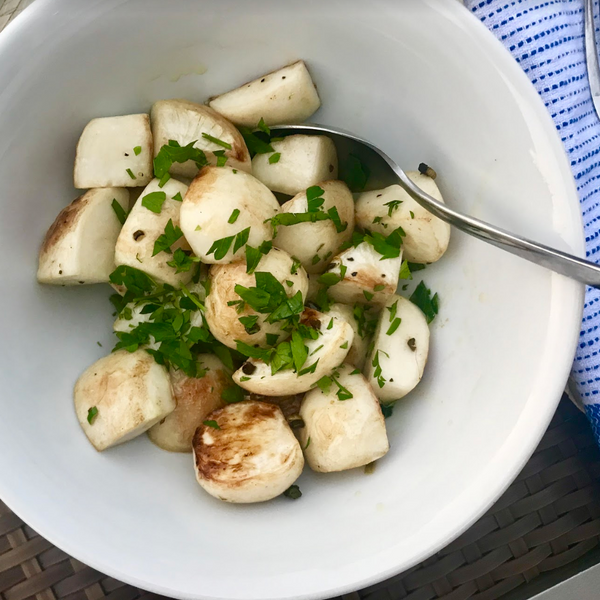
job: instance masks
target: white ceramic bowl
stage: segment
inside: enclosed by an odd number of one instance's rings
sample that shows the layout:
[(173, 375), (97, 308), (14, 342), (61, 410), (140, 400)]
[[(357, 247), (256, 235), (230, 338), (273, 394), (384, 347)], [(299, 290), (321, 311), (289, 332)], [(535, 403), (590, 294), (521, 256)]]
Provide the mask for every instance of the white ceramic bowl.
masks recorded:
[(425, 160), (436, 168), (447, 203), (508, 228), (578, 252), (583, 248), (578, 202), (570, 171), (550, 119), (524, 74), (486, 30), (456, 2), (448, 0), (259, 0), (38, 0), (0, 36), (0, 254), (3, 258), (0, 449), (0, 498), (43, 535), (84, 562), (121, 580), (168, 595), (191, 598), (259, 600), (326, 597), (364, 586), (412, 566), (455, 538), (493, 503), (528, 459), (552, 416), (566, 380), (577, 339), (582, 303), (583, 287), (455, 232), (445, 259), (423, 272), (426, 283), (441, 295), (441, 313), (432, 328), (432, 352), (424, 380), (415, 393), (399, 404), (388, 424), (392, 449), (371, 476), (359, 470), (336, 475), (303, 474), (301, 501), (282, 499), (256, 506), (231, 506), (211, 499), (195, 484), (190, 457), (161, 452), (144, 437), (103, 454), (96, 453), (79, 430), (72, 407), (72, 384), (83, 369), (111, 349), (111, 309), (106, 285), (73, 289), (42, 287), (35, 282), (37, 248), (54, 215), (74, 197), (71, 174), (75, 145), (82, 128), (91, 117), (145, 111), (158, 98), (183, 97), (199, 101), (292, 60), (305, 58), (318, 84), (324, 104), (315, 121), (342, 127), (373, 140), (408, 169)]

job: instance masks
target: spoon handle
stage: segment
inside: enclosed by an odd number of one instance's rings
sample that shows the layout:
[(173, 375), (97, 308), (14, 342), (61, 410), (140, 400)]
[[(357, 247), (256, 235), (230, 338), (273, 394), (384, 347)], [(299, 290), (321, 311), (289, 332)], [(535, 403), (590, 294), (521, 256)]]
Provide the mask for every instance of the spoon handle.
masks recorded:
[(425, 193), (417, 187), (397, 165), (390, 163), (398, 178), (400, 186), (418, 203), (434, 215), (466, 233), (509, 252), (553, 271), (584, 283), (595, 288), (600, 288), (600, 266), (589, 261), (511, 233), (480, 220), (454, 210)]

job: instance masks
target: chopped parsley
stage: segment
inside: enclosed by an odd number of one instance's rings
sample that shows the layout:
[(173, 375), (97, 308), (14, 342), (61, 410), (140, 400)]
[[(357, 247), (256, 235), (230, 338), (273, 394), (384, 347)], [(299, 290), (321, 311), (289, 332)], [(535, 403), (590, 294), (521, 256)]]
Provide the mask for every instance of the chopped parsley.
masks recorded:
[(295, 485), (290, 486), (284, 493), (283, 491), (283, 495), (294, 500), (299, 499), (302, 495), (302, 493), (298, 485), (293, 484)]
[(226, 256), (233, 243), (234, 245), (233, 252), (234, 254), (243, 246), (247, 243), (249, 237), (250, 229), (249, 227), (232, 236), (229, 236), (215, 241), (211, 246), (207, 253), (208, 255), (213, 254), (216, 260), (221, 260)]
[(220, 139), (203, 132), (202, 137), (207, 140), (226, 149), (230, 150), (232, 149), (232, 145), (231, 144)]
[(142, 198), (142, 206), (153, 212), (157, 214), (161, 214), (162, 207), (166, 199), (166, 193), (162, 191), (156, 191), (148, 194)]
[(365, 299), (369, 302), (373, 299), (374, 295), (373, 293), (366, 291), (368, 290), (363, 290), (363, 292)]
[(424, 314), (427, 320), (427, 323), (431, 323), (435, 318), (438, 313), (439, 307), (439, 298), (437, 292), (432, 298), (431, 292), (425, 285), (424, 281), (421, 281), (412, 294), (409, 299), (414, 304), (419, 307)]
[(137, 157), (142, 152), (142, 148), (141, 146), (137, 146), (133, 148), (134, 153)]
[(127, 168), (126, 171), (130, 177), (130, 178), (134, 180), (137, 179), (137, 178), (133, 172), (130, 168)]
[(220, 430), (221, 428), (215, 420), (205, 420), (204, 422), (203, 420), (203, 425), (210, 427), (214, 429)]
[(231, 387), (227, 388), (221, 393), (221, 397), (226, 403), (230, 404), (240, 402), (244, 400), (244, 390), (236, 385)]
[(258, 266), (262, 257), (263, 256), (269, 253), (272, 248), (272, 242), (267, 240), (261, 243), (261, 245), (257, 248), (247, 245), (245, 249), (246, 263), (247, 266), (246, 271), (248, 274), (252, 274)]
[(388, 207), (388, 217), (391, 217), (394, 211), (398, 210), (400, 205), (403, 201), (399, 200), (393, 200), (383, 204)]
[(387, 329), (386, 335), (390, 336), (391, 335), (396, 331), (401, 323), (401, 318), (395, 318), (392, 322), (388, 330)]
[(252, 335), (258, 333), (260, 330), (260, 326), (257, 321), (258, 321), (258, 315), (253, 315), (251, 316), (245, 316), (238, 319), (243, 326), (245, 330), (248, 335)]
[(273, 153), (274, 149), (270, 143), (269, 134), (263, 131), (261, 132), (253, 132), (249, 127), (240, 127), (239, 129), (243, 137), (247, 147), (251, 155)]
[(413, 279), (410, 267), (408, 261), (404, 260), (402, 263), (399, 275), (399, 279), (407, 280), (411, 280)]
[(257, 126), (257, 130), (258, 129), (267, 135), (270, 136), (271, 132), (270, 129), (264, 120), (265, 119), (261, 117), (261, 118)]
[(227, 164), (228, 158), (225, 154), (225, 150), (219, 150), (213, 152), (213, 155), (217, 158), (216, 162), (216, 166), (219, 167), (223, 167)]
[(234, 209), (228, 220), (229, 225), (230, 224), (234, 224), (239, 216), (240, 212), (240, 210), (236, 208), (237, 209)]
[(385, 352), (381, 350), (377, 350), (373, 356), (372, 365), (374, 367), (374, 371), (373, 376), (377, 381), (379, 388), (383, 388), (387, 380), (383, 377), (382, 370), (380, 365), (379, 356), (380, 352), (389, 358), (389, 355)]
[(122, 226), (124, 224), (127, 218), (128, 214), (123, 208), (119, 202), (115, 199), (113, 199), (111, 206)]
[(309, 436), (307, 440), (306, 444), (303, 449), (306, 450), (310, 445), (311, 441), (311, 437)]
[(169, 172), (173, 163), (184, 163), (190, 160), (196, 163), (198, 169), (209, 164), (203, 151), (194, 147), (197, 140), (194, 140), (182, 148), (176, 140), (169, 140), (168, 144), (162, 146), (154, 160), (154, 173), (156, 178), (161, 179), (165, 174)]
[(348, 186), (352, 192), (362, 192), (365, 188), (370, 175), (370, 169), (363, 163), (359, 157), (353, 154), (350, 154), (345, 162), (342, 166), (342, 174), (341, 178)]
[(160, 189), (161, 187), (161, 190), (171, 178), (170, 174), (169, 173), (165, 173), (158, 183)]
[(171, 246), (183, 236), (183, 232), (178, 226), (174, 226), (172, 219), (169, 219), (164, 231), (156, 240), (154, 245), (152, 257), (161, 252), (172, 253)]
[(96, 406), (94, 406), (88, 409), (87, 420), (90, 425), (92, 425), (98, 414), (98, 410)]
[(177, 202), (182, 202), (183, 200), (182, 196), (180, 192), (178, 192), (171, 198), (174, 200), (179, 201)]
[(392, 416), (393, 412), (393, 405), (391, 404), (386, 404), (380, 403), (381, 410), (384, 417), (386, 419)]
[(391, 306), (387, 307), (388, 312), (389, 311), (390, 315), (389, 319), (390, 323), (395, 319), (397, 312), (398, 304), (398, 300), (396, 300)]
[(194, 264), (200, 262), (199, 257), (191, 256), (179, 247), (174, 252), (172, 261), (167, 261), (167, 265), (172, 267), (176, 269), (176, 273), (187, 272), (191, 269)]
[(274, 164), (278, 163), (281, 157), (281, 153), (277, 152), (274, 153), (270, 155), (268, 160), (269, 164)]

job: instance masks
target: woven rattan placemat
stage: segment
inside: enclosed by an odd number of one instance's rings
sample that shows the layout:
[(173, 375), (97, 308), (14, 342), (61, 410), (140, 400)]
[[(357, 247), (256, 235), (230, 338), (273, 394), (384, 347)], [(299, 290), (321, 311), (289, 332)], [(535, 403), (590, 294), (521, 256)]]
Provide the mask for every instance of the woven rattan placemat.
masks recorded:
[[(517, 479), (496, 505), (467, 532), (445, 549), (404, 574), (370, 588), (345, 596), (343, 600), (496, 600), (545, 573), (556, 570), (581, 558), (597, 546), (600, 540), (600, 453), (595, 445), (586, 420), (564, 397), (557, 414), (536, 452)], [(0, 502), (0, 600), (102, 600), (148, 600), (158, 597), (105, 576), (70, 557), (37, 534)], [(0, 0), (0, 30), (22, 10), (34, 0)]]

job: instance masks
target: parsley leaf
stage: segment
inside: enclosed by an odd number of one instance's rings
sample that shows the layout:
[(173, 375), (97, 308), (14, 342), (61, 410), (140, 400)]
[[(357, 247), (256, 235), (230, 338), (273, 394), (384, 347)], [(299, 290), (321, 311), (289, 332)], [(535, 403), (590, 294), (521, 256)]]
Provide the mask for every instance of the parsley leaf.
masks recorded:
[(141, 146), (137, 146), (133, 148), (134, 153), (137, 157), (142, 152), (142, 148)]
[(393, 200), (383, 204), (388, 207), (388, 217), (391, 217), (394, 211), (398, 210), (400, 205), (403, 201), (399, 200)]
[(87, 420), (90, 425), (92, 425), (94, 421), (98, 414), (98, 410), (96, 406), (94, 406), (88, 409)]
[(234, 240), (235, 236), (229, 236), (215, 241), (211, 246), (206, 255), (214, 254), (214, 258), (217, 260), (223, 259), (227, 254)]
[(119, 202), (114, 198), (111, 205), (119, 221), (123, 226), (127, 218), (128, 214), (123, 208)]
[(199, 258), (190, 256), (184, 251), (180, 248), (177, 248), (173, 255), (173, 260), (167, 262), (167, 265), (172, 267), (176, 269), (176, 273), (187, 272), (190, 270), (194, 263), (200, 262)]
[(283, 495), (294, 500), (298, 499), (302, 496), (302, 492), (298, 486), (294, 484), (294, 485), (290, 486), (284, 493), (283, 491)]
[(281, 157), (281, 153), (277, 152), (274, 153), (270, 155), (268, 160), (269, 164), (274, 164), (278, 163)]
[(127, 168), (126, 171), (130, 177), (130, 178), (134, 180), (137, 179), (137, 178), (133, 172), (130, 168)]
[(386, 335), (390, 336), (391, 335), (396, 331), (401, 323), (401, 318), (395, 318), (391, 324), (389, 328), (386, 333)]
[(233, 210), (232, 213), (229, 218), (228, 221), (229, 224), (234, 224), (239, 216), (240, 212), (240, 210), (236, 208), (236, 209)]
[(439, 308), (438, 303), (439, 301), (437, 293), (431, 298), (431, 292), (425, 285), (424, 281), (421, 281), (410, 297), (410, 301), (421, 309), (427, 319), (427, 323), (431, 323), (438, 313)]
[(172, 219), (169, 219), (164, 231), (156, 240), (154, 245), (152, 257), (161, 252), (172, 253), (171, 246), (183, 236), (183, 233), (179, 227), (173, 225)]
[(244, 392), (241, 387), (235, 386), (227, 388), (221, 393), (221, 398), (228, 404), (240, 402), (244, 400)]
[(177, 201), (182, 202), (183, 200), (182, 196), (180, 192), (177, 192), (172, 198), (172, 199)]
[(203, 132), (202, 135), (203, 138), (209, 141), (226, 149), (231, 150), (233, 146), (229, 143)]
[(251, 155), (272, 153), (275, 151), (269, 141), (265, 141), (255, 133), (248, 127), (240, 127), (239, 129), (243, 137), (247, 147)]
[(200, 168), (209, 164), (203, 151), (193, 146), (197, 140), (191, 142), (182, 148), (179, 143), (174, 140), (169, 140), (168, 145), (163, 145), (154, 160), (154, 171), (155, 177), (161, 179), (170, 169), (173, 163), (184, 163), (190, 160), (196, 163), (196, 167)]
[(380, 403), (381, 410), (384, 417), (386, 419), (392, 416), (393, 412), (393, 404), (386, 404)]
[(248, 274), (252, 274), (258, 266), (262, 256), (268, 254), (272, 248), (272, 241), (265, 241), (257, 248), (247, 245), (246, 246), (245, 251), (247, 268), (246, 271)]
[(166, 199), (166, 193), (162, 191), (156, 191), (148, 194), (142, 198), (142, 206), (155, 213), (160, 215), (162, 208), (163, 204)]
[(250, 227), (249, 227), (239, 232), (236, 236), (235, 240), (233, 252), (235, 255), (239, 249), (246, 245), (248, 241), (250, 232)]
[(409, 280), (413, 279), (412, 275), (408, 261), (404, 260), (402, 263), (399, 275), (399, 279)]
[(261, 117), (261, 118), (256, 128), (268, 135), (269, 137), (271, 132), (270, 129), (264, 120), (265, 119)]
[(205, 420), (204, 422), (203, 420), (203, 425), (219, 430), (221, 429), (221, 428), (215, 420)]
[(257, 323), (258, 319), (258, 315), (254, 315), (250, 316), (239, 317), (240, 323), (244, 326), (245, 330), (248, 335), (252, 335), (260, 331), (260, 325)]
[(293, 331), (290, 345), (295, 371), (300, 372), (308, 356), (308, 348), (304, 344), (302, 337), (298, 331)]
[(362, 192), (365, 188), (370, 175), (370, 169), (363, 163), (359, 157), (353, 154), (350, 154), (342, 168), (343, 173), (341, 177), (349, 187), (352, 192)]
[(377, 381), (379, 387), (383, 388), (387, 380), (383, 377), (382, 373), (382, 369), (380, 365), (379, 356), (380, 352), (387, 356), (389, 359), (389, 355), (385, 352), (378, 349), (373, 356), (372, 365), (374, 367), (374, 371), (373, 376)]

